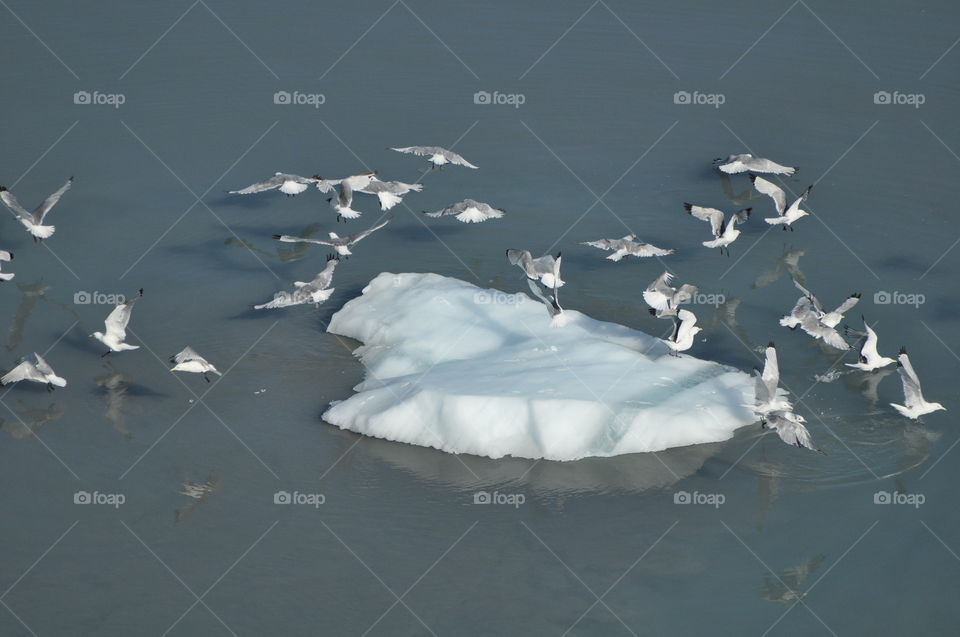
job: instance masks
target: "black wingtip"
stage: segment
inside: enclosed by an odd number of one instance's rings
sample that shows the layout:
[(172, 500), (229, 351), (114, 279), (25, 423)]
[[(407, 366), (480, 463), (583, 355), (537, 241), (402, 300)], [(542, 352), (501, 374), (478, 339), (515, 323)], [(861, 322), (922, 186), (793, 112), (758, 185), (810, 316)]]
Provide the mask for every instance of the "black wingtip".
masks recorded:
[(273, 239), (278, 240), (281, 238), (281, 235), (277, 234), (273, 234), (272, 237)]
[(902, 355), (907, 354), (907, 350), (905, 346), (901, 346), (900, 350), (899, 351), (899, 355)]
[(757, 175), (750, 173), (748, 176), (752, 184), (754, 183), (757, 177)]
[(861, 298), (861, 293), (858, 292), (856, 293), (851, 294), (851, 298)]
[(772, 341), (770, 341), (767, 346), (769, 348), (776, 348), (775, 343)]
[(653, 308), (649, 308), (648, 311), (650, 315), (655, 316), (656, 316), (656, 310)]
[(683, 205), (684, 209), (689, 213), (690, 213), (692, 208), (692, 204), (688, 203), (685, 202)]

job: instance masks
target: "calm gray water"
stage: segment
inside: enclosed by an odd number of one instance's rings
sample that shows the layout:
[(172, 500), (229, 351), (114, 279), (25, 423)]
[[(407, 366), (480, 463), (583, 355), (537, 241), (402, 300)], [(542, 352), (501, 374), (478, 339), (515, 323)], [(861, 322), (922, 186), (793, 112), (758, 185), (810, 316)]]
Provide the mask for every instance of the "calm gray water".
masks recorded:
[[(558, 2), (470, 3), (415, 0), (276, 4), (207, 0), (171, 3), (38, 3), (10, 0), (0, 10), (5, 89), (0, 180), (31, 208), (73, 173), (77, 183), (50, 215), (56, 236), (36, 246), (11, 216), (0, 224), (0, 248), (14, 250), (16, 279), (0, 286), (2, 365), (39, 350), (70, 383), (64, 390), (17, 386), (1, 394), (0, 634), (645, 635), (955, 634), (960, 615), (952, 594), (960, 582), (956, 376), (960, 367), (960, 253), (955, 205), (960, 143), (957, 127), (960, 10), (951, 2), (767, 3)], [(706, 331), (691, 353), (749, 370), (757, 363), (752, 348), (777, 340), (784, 374), (826, 456), (790, 448), (751, 426), (724, 444), (566, 464), (453, 456), (341, 432), (318, 417), (329, 401), (345, 398), (363, 375), (347, 344), (323, 332), (328, 317), (380, 271), (432, 271), (515, 292), (526, 287), (501, 256), (506, 247), (563, 248), (567, 306), (651, 332), (664, 326), (645, 314), (639, 292), (662, 268), (655, 260), (611, 262), (578, 242), (629, 231), (678, 251), (668, 261), (680, 279), (739, 303), (734, 322), (698, 307)], [(224, 193), (281, 170), (334, 177), (375, 168), (386, 178), (415, 181), (425, 162), (383, 148), (411, 144), (455, 145), (480, 171), (452, 167), (427, 175), (390, 227), (365, 241), (337, 271), (336, 292), (326, 306), (254, 314), (248, 306), (321, 269), (324, 251), (279, 252), (270, 234), (335, 229), (320, 195), (231, 197)], [(858, 290), (864, 299), (847, 319), (875, 321), (884, 354), (907, 344), (927, 395), (949, 408), (911, 425), (885, 405), (902, 397), (896, 372), (880, 383), (875, 403), (863, 393), (862, 375), (816, 384), (837, 359), (775, 323), (798, 296), (777, 258), (802, 250), (799, 266), (808, 284), (829, 305)], [(707, 227), (683, 213), (682, 201), (770, 212), (742, 175), (725, 185), (709, 167), (712, 157), (749, 150), (802, 168), (785, 183), (796, 192), (817, 183), (797, 232), (769, 231), (756, 214), (727, 258), (700, 246)], [(130, 327), (142, 349), (106, 358), (88, 334), (101, 327), (109, 306), (74, 302), (76, 293), (128, 294), (145, 287)], [(475, 226), (417, 216), (468, 196), (507, 208), (507, 218)], [(166, 358), (190, 343), (228, 374), (216, 385), (166, 372)], [(472, 504), (479, 489), (523, 498), (520, 506)], [(273, 503), (277, 491), (324, 496), (321, 506)], [(277, 91), (324, 96), (323, 105), (273, 103)], [(523, 105), (474, 103), (477, 91), (523, 96)], [(125, 500), (121, 506), (73, 503), (79, 491)], [(370, 197), (363, 199), (358, 230), (379, 216)], [(675, 505), (678, 491), (724, 503)], [(922, 504), (874, 504), (879, 491)]]

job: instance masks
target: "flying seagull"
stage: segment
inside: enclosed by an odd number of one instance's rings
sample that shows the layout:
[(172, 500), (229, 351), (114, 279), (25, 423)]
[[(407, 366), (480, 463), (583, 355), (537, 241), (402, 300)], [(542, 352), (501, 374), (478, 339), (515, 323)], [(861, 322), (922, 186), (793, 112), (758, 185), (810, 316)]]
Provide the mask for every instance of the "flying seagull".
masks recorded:
[(944, 406), (937, 402), (928, 402), (923, 397), (919, 379), (912, 366), (905, 347), (901, 347), (898, 357), (898, 366), (897, 370), (901, 377), (904, 396), (904, 405), (890, 403), (899, 413), (905, 417), (916, 420), (921, 416), (939, 410), (946, 410)]
[(829, 327), (836, 327), (841, 321), (845, 313), (854, 307), (859, 301), (861, 297), (861, 293), (853, 293), (846, 299), (836, 309), (831, 312), (826, 312), (819, 300), (807, 289), (797, 281), (793, 280), (794, 284), (810, 302), (820, 321), (825, 325)]
[(61, 188), (46, 198), (33, 212), (29, 212), (20, 205), (15, 197), (6, 187), (0, 186), (0, 200), (16, 215), (27, 230), (33, 237), (35, 242), (48, 238), (55, 233), (55, 225), (43, 225), (44, 218), (60, 199), (65, 192), (71, 188), (74, 179), (72, 175)]
[(636, 240), (636, 236), (631, 233), (619, 239), (602, 239), (594, 241), (583, 242), (581, 244), (613, 252), (605, 258), (616, 262), (628, 255), (640, 257), (663, 256), (675, 253), (675, 249), (664, 249)]
[(94, 332), (91, 336), (107, 346), (108, 350), (102, 356), (115, 352), (139, 349), (139, 346), (129, 344), (124, 342), (126, 337), (126, 328), (130, 320), (134, 304), (143, 294), (142, 287), (134, 297), (117, 304), (105, 320), (105, 332)]
[(831, 326), (824, 324), (821, 319), (822, 313), (818, 312), (808, 297), (804, 295), (799, 298), (790, 314), (783, 317), (779, 320), (780, 325), (794, 330), (798, 327), (802, 328), (804, 332), (816, 339), (821, 340), (828, 345), (837, 349), (846, 350), (850, 348), (838, 331)]
[(755, 157), (750, 153), (729, 155), (725, 158), (717, 158), (713, 160), (714, 165), (723, 173), (732, 174), (747, 172), (756, 173), (769, 173), (781, 175), (791, 175), (798, 170), (798, 168), (778, 164), (768, 159)]
[(171, 370), (172, 372), (179, 371), (197, 373), (201, 373), (205, 381), (211, 382), (206, 373), (210, 372), (223, 376), (218, 370), (195, 351), (191, 347), (187, 346), (179, 353), (172, 357), (171, 362), (175, 364)]
[(273, 238), (281, 242), (298, 243), (304, 242), (333, 247), (340, 256), (348, 256), (352, 253), (348, 247), (358, 242), (389, 223), (394, 217), (391, 215), (381, 222), (361, 232), (343, 237), (334, 232), (329, 232), (329, 239), (317, 239), (298, 237), (287, 235), (273, 235)]
[(790, 411), (782, 410), (777, 410), (765, 414), (761, 420), (762, 428), (775, 430), (781, 439), (787, 444), (816, 451), (820, 451), (814, 444), (808, 430), (804, 424), (806, 422), (804, 418)]
[(337, 197), (333, 197), (327, 200), (333, 209), (338, 213), (337, 218), (338, 222), (341, 218), (352, 219), (361, 216), (360, 212), (352, 209), (353, 191), (368, 187), (375, 177), (376, 171), (369, 172), (344, 178), (339, 181), (339, 192)]
[(504, 214), (504, 210), (494, 208), (488, 204), (476, 201), (472, 199), (467, 199), (443, 209), (431, 212), (424, 211), (424, 214), (434, 218), (453, 215), (461, 222), (470, 223), (477, 223), (485, 221), (492, 218), (501, 218)]
[(792, 407), (789, 401), (785, 398), (786, 392), (778, 386), (780, 377), (776, 347), (771, 341), (765, 349), (765, 360), (762, 372), (756, 369), (755, 402), (751, 407), (756, 414), (762, 417), (774, 411), (790, 411)]
[(48, 391), (52, 391), (54, 387), (64, 387), (68, 384), (64, 378), (57, 376), (51, 366), (38, 354), (34, 352), (32, 360), (26, 357), (22, 358), (20, 363), (0, 378), (0, 386), (26, 380), (46, 384)]
[(402, 200), (402, 196), (410, 192), (420, 192), (424, 186), (418, 183), (410, 184), (398, 181), (391, 181), (385, 182), (377, 179), (373, 179), (364, 187), (355, 189), (358, 192), (377, 195), (381, 206), (381, 211), (389, 210)]
[(301, 193), (307, 189), (310, 184), (317, 183), (318, 187), (321, 180), (317, 177), (305, 177), (294, 174), (276, 172), (273, 177), (238, 190), (228, 191), (228, 194), (253, 194), (277, 189), (288, 196), (294, 196)]
[[(0, 263), (5, 262), (9, 262), (13, 260), (14, 255), (11, 251), (0, 250)], [(10, 280), (15, 277), (15, 273), (6, 273), (0, 272), (0, 282), (5, 282)]]
[(429, 156), (428, 159), (434, 169), (449, 163), (475, 169), (479, 168), (469, 162), (460, 155), (444, 148), (435, 146), (412, 146), (410, 147), (389, 147), (388, 149), (403, 153), (413, 154), (419, 156)]
[(557, 257), (547, 254), (537, 258), (533, 258), (530, 252), (525, 250), (508, 249), (506, 255), (511, 264), (519, 266), (530, 280), (539, 280), (546, 288), (558, 288), (563, 286), (565, 282), (554, 276), (555, 272), (559, 273), (559, 265), (562, 253), (558, 252)]
[(679, 356), (679, 352), (688, 350), (692, 347), (694, 336), (703, 329), (696, 326), (697, 318), (690, 310), (680, 309), (676, 313), (674, 329), (670, 337), (664, 341), (675, 356)]
[(866, 332), (853, 331), (849, 326), (845, 326), (845, 333), (860, 339), (858, 344), (859, 348), (859, 357), (857, 363), (846, 363), (847, 366), (864, 371), (873, 371), (898, 362), (894, 359), (887, 357), (880, 356), (877, 349), (878, 338), (876, 333), (867, 323), (863, 315), (862, 318)]
[(695, 218), (709, 222), (714, 239), (702, 242), (703, 246), (711, 248), (719, 247), (721, 254), (726, 250), (729, 257), (729, 246), (742, 233), (734, 227), (739, 223), (743, 223), (749, 218), (752, 208), (744, 208), (731, 215), (724, 227), (724, 213), (718, 209), (700, 206), (684, 202), (684, 209)]
[(334, 255), (328, 255), (326, 267), (310, 282), (294, 282), (294, 288), (292, 292), (282, 291), (276, 293), (271, 301), (253, 306), (253, 309), (271, 309), (311, 303), (318, 307), (332, 295), (335, 289), (330, 287), (338, 258)]
[(800, 196), (796, 198), (790, 206), (786, 207), (786, 193), (780, 188), (771, 182), (755, 175), (750, 175), (751, 180), (758, 191), (769, 196), (773, 199), (778, 216), (765, 218), (765, 222), (771, 225), (782, 225), (784, 232), (788, 229), (793, 230), (792, 224), (799, 219), (810, 214), (810, 213), (800, 208), (801, 203), (806, 199), (814, 185), (808, 186)]
[(689, 302), (698, 291), (698, 287), (688, 284), (684, 284), (678, 289), (669, 285), (674, 276), (668, 271), (666, 271), (649, 284), (642, 294), (645, 301), (650, 307), (650, 313), (658, 318), (668, 318), (677, 315), (677, 309), (680, 304)]
[(551, 318), (556, 319), (563, 313), (563, 309), (559, 304), (555, 294), (556, 289), (554, 287), (554, 294), (547, 297), (541, 290), (536, 282), (532, 279), (527, 278), (527, 282), (531, 291), (540, 301), (546, 305), (550, 314)]

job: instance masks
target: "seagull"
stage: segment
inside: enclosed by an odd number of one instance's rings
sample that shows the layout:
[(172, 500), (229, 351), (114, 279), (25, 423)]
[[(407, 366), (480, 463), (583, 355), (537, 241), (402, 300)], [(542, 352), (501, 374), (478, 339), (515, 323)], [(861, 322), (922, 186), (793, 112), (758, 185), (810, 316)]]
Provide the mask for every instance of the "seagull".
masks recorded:
[(298, 237), (287, 235), (273, 235), (274, 239), (283, 242), (298, 243), (303, 242), (329, 246), (334, 248), (338, 255), (345, 256), (352, 254), (349, 247), (363, 239), (371, 234), (375, 231), (387, 225), (394, 217), (391, 215), (381, 222), (365, 230), (355, 234), (341, 237), (335, 232), (328, 233), (330, 239), (317, 239)]
[(877, 350), (878, 337), (876, 333), (867, 323), (863, 315), (862, 318), (866, 332), (860, 332), (853, 330), (848, 326), (845, 326), (845, 332), (849, 335), (855, 336), (861, 339), (859, 343), (859, 359), (857, 363), (846, 363), (846, 366), (858, 369), (864, 371), (873, 371), (897, 362), (896, 360), (888, 357), (880, 356)]
[(899, 413), (905, 417), (916, 420), (921, 416), (939, 410), (946, 410), (944, 406), (937, 402), (928, 402), (923, 397), (919, 379), (914, 370), (910, 361), (905, 347), (901, 347), (898, 357), (898, 366), (897, 370), (901, 377), (904, 396), (904, 405), (890, 403)]
[(273, 177), (238, 190), (228, 191), (228, 194), (240, 194), (244, 195), (258, 193), (276, 189), (288, 196), (294, 196), (305, 191), (311, 183), (316, 183), (321, 180), (317, 177), (304, 177), (300, 175), (276, 172)]
[(724, 227), (724, 213), (717, 209), (684, 203), (685, 210), (694, 217), (709, 222), (714, 239), (702, 242), (703, 246), (711, 248), (719, 247), (722, 255), (725, 247), (729, 256), (729, 245), (742, 233), (734, 227), (739, 223), (743, 223), (749, 218), (752, 208), (744, 208), (731, 215)]
[(14, 214), (18, 216), (20, 221), (36, 241), (48, 238), (55, 233), (55, 225), (42, 225), (45, 217), (56, 204), (62, 196), (72, 185), (74, 179), (72, 175), (61, 188), (46, 198), (32, 213), (23, 208), (14, 196), (6, 187), (0, 186), (0, 199)]
[(811, 303), (821, 322), (828, 327), (836, 327), (841, 321), (845, 313), (854, 307), (859, 301), (861, 297), (861, 293), (853, 293), (839, 306), (831, 312), (825, 312), (824, 308), (817, 298), (808, 290), (802, 285), (798, 281), (794, 280), (794, 284)]
[(339, 181), (339, 193), (337, 197), (327, 199), (333, 209), (338, 213), (337, 218), (338, 222), (341, 218), (348, 219), (352, 219), (361, 216), (360, 212), (352, 209), (353, 191), (365, 188), (375, 179), (376, 171), (369, 172), (344, 178)]
[(765, 222), (771, 225), (782, 225), (785, 232), (788, 228), (793, 231), (792, 223), (799, 219), (810, 214), (810, 213), (800, 208), (801, 203), (806, 199), (813, 186), (808, 186), (804, 191), (790, 206), (786, 208), (786, 195), (783, 190), (771, 182), (751, 174), (751, 179), (758, 191), (771, 197), (774, 201), (778, 216), (774, 217), (764, 218)]
[(827, 345), (844, 351), (851, 348), (834, 327), (824, 324), (820, 318), (824, 315), (816, 309), (808, 297), (805, 295), (800, 297), (789, 315), (782, 317), (779, 321), (780, 325), (794, 330), (798, 327), (802, 328), (804, 332), (816, 339), (824, 341)]
[(605, 258), (617, 262), (627, 255), (633, 255), (639, 257), (663, 256), (675, 253), (675, 249), (664, 249), (636, 240), (636, 236), (631, 233), (619, 239), (602, 239), (594, 241), (581, 242), (582, 244), (608, 251), (614, 252)]
[(413, 154), (419, 156), (429, 156), (428, 161), (432, 164), (432, 168), (439, 168), (448, 163), (463, 166), (474, 169), (479, 168), (469, 162), (460, 155), (447, 149), (435, 146), (412, 146), (410, 147), (389, 147), (388, 149), (403, 153)]
[(548, 254), (534, 259), (529, 251), (510, 249), (506, 251), (506, 255), (511, 264), (519, 266), (530, 280), (539, 280), (546, 288), (558, 288), (563, 286), (565, 282), (554, 276), (555, 270), (558, 274), (561, 255), (560, 251), (555, 257)]
[(64, 387), (68, 384), (64, 378), (57, 376), (49, 364), (38, 354), (33, 353), (33, 360), (24, 357), (18, 365), (0, 378), (0, 385), (5, 385), (25, 380), (47, 384), (48, 391), (52, 391), (54, 387)]
[(542, 302), (546, 305), (550, 314), (551, 318), (555, 319), (563, 313), (563, 309), (559, 304), (555, 294), (556, 290), (554, 287), (554, 295), (547, 297), (540, 289), (534, 280), (528, 278), (527, 281), (529, 287), (533, 294)]
[[(0, 250), (0, 263), (5, 262), (9, 262), (13, 260), (14, 255), (11, 251)], [(0, 272), (0, 282), (5, 282), (10, 280), (15, 277), (15, 273), (6, 273)]]
[(796, 167), (791, 167), (778, 164), (768, 159), (755, 157), (750, 153), (729, 155), (725, 158), (717, 158), (713, 160), (714, 165), (723, 173), (732, 174), (747, 172), (758, 173), (770, 173), (782, 175), (791, 175), (799, 169)]
[(492, 218), (501, 218), (504, 214), (504, 210), (494, 208), (488, 204), (476, 201), (472, 199), (467, 199), (443, 209), (431, 212), (424, 211), (425, 215), (436, 218), (438, 217), (454, 215), (459, 221), (467, 223), (477, 223), (485, 221)]
[(392, 181), (384, 182), (377, 179), (372, 179), (365, 187), (356, 189), (357, 192), (362, 192), (368, 194), (375, 194), (379, 199), (382, 211), (390, 209), (402, 201), (402, 196), (410, 192), (420, 192), (424, 186), (418, 183), (410, 184), (398, 181)]
[(692, 347), (694, 336), (703, 329), (695, 326), (697, 318), (690, 310), (680, 309), (676, 313), (674, 330), (669, 338), (663, 342), (670, 348), (675, 356), (679, 356), (679, 352), (687, 350)]
[(674, 275), (667, 271), (649, 284), (642, 294), (645, 301), (650, 307), (650, 313), (658, 318), (667, 318), (677, 315), (677, 308), (680, 304), (689, 302), (698, 291), (698, 287), (688, 284), (684, 284), (678, 289), (669, 285)]
[(218, 370), (195, 351), (191, 347), (187, 346), (179, 353), (172, 357), (171, 362), (175, 364), (171, 371), (173, 372), (178, 371), (198, 373), (202, 374), (205, 381), (211, 382), (206, 373), (210, 372), (223, 376)]
[(790, 411), (793, 407), (785, 397), (786, 391), (778, 387), (780, 377), (776, 347), (771, 341), (765, 349), (765, 360), (763, 371), (756, 370), (755, 403), (751, 406), (754, 412), (762, 418), (769, 413), (777, 411)]
[(808, 430), (804, 425), (806, 419), (788, 410), (775, 410), (764, 415), (761, 420), (761, 428), (775, 430), (782, 440), (787, 444), (816, 451), (820, 451), (814, 444)]
[(277, 292), (271, 301), (253, 306), (253, 309), (270, 309), (312, 303), (317, 307), (331, 296), (334, 291), (330, 286), (338, 259), (335, 255), (328, 255), (326, 267), (310, 282), (294, 282), (294, 290), (290, 292), (285, 291)]
[(143, 295), (142, 287), (136, 296), (117, 304), (105, 320), (105, 333), (97, 331), (90, 335), (105, 345), (109, 348), (102, 357), (114, 352), (139, 349), (139, 346), (131, 345), (124, 342), (126, 335), (126, 328), (130, 320), (134, 303)]

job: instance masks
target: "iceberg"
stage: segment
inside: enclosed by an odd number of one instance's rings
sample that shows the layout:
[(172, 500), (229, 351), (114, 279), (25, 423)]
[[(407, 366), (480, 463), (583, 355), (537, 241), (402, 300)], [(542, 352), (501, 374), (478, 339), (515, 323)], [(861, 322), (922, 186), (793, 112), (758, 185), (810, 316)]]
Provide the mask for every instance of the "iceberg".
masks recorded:
[(754, 381), (749, 375), (730, 367), (684, 355), (674, 357), (659, 339), (625, 326), (597, 320), (574, 310), (565, 310), (562, 325), (551, 319), (544, 305), (522, 293), (510, 294), (431, 273), (381, 273), (331, 318), (327, 332), (362, 342), (354, 352), (365, 368), (365, 377), (348, 399), (333, 402), (321, 417), (329, 424), (361, 434), (455, 453), (500, 458), (504, 456), (564, 461), (647, 452), (727, 440), (739, 428), (757, 421), (748, 406), (754, 402)]

